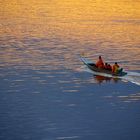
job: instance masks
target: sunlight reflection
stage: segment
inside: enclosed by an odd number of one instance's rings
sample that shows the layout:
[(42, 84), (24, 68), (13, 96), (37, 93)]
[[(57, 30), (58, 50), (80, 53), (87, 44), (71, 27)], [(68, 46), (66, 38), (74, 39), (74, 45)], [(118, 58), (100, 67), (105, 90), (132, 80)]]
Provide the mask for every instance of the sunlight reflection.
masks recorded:
[[(3, 10), (0, 12), (1, 24), (0, 23), (1, 29), (0, 35), (1, 39), (1, 53), (0, 57), (1, 61), (1, 66), (5, 66), (18, 65), (30, 68), (34, 67), (35, 69), (39, 66), (40, 69), (44, 65), (48, 66), (48, 69), (61, 69), (61, 67), (70, 69), (73, 68), (73, 65), (78, 65), (79, 61), (77, 61), (77, 55), (84, 51), (87, 55), (91, 56), (96, 53), (100, 53), (104, 54), (107, 59), (108, 56), (108, 60), (117, 60), (119, 61), (124, 60), (128, 62), (123, 65), (128, 69), (140, 69), (138, 64), (140, 51), (139, 46), (139, 35), (140, 31), (139, 24), (140, 22), (139, 17), (140, 13), (139, 6), (139, 1), (134, 1), (128, 0), (127, 2), (124, 0), (120, 0), (114, 1), (106, 0), (103, 2), (100, 0), (95, 1), (89, 0), (74, 0), (48, 1), (42, 0), (38, 1), (34, 0), (26, 1), (28, 0), (20, 1), (16, 0), (10, 1), (6, 0), (2, 2), (1, 9)], [(132, 63), (136, 61), (136, 64)]]

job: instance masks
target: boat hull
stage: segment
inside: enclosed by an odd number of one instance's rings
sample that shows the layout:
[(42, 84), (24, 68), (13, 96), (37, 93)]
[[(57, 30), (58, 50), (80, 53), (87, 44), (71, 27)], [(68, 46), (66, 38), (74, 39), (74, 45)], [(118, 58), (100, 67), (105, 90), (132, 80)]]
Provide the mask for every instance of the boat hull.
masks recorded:
[(97, 68), (95, 64), (87, 61), (86, 59), (82, 58), (83, 63), (91, 70), (95, 72), (108, 74), (114, 76), (124, 76), (128, 74), (122, 70), (124, 69), (120, 69), (118, 73), (114, 74), (111, 70), (101, 69), (103, 68)]

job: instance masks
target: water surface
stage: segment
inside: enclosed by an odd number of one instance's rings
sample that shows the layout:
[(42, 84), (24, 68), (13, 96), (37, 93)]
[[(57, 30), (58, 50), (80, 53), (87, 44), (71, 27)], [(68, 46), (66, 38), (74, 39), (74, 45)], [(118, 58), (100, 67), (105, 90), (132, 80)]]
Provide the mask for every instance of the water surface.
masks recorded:
[[(65, 140), (69, 139), (76, 140), (103, 140), (101, 139), (110, 140), (133, 140), (131, 139), (140, 140), (139, 130), (140, 131), (140, 75), (140, 42), (139, 38), (140, 34), (140, 18), (139, 1), (125, 0), (117, 0), (113, 1), (107, 0), (103, 1), (99, 0), (95, 1), (89, 0), (42, 0), (38, 1), (34, 0), (14, 0), (10, 1), (6, 0), (1, 2), (0, 20), (0, 97), (0, 139), (5, 140)], [(96, 61), (99, 54), (108, 62), (112, 63), (116, 60), (126, 70), (129, 72), (129, 77), (121, 79), (115, 79), (99, 76), (95, 76), (83, 66), (79, 56), (82, 53), (92, 61)]]

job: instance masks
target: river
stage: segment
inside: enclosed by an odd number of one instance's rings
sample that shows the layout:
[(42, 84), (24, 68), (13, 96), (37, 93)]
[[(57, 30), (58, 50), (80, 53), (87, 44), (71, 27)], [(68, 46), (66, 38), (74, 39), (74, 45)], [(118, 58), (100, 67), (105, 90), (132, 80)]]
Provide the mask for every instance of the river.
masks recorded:
[[(139, 1), (135, 0), (73, 0), (15, 0), (9, 1), (7, 0), (1, 1), (0, 19), (0, 110), (0, 140), (79, 140), (133, 140), (139, 140), (140, 138), (140, 82), (140, 16)], [(93, 62), (97, 60), (99, 55), (102, 55), (103, 60), (112, 64), (116, 61), (130, 74), (121, 79), (117, 79), (96, 75), (96, 76), (84, 66), (80, 59), (81, 54)]]

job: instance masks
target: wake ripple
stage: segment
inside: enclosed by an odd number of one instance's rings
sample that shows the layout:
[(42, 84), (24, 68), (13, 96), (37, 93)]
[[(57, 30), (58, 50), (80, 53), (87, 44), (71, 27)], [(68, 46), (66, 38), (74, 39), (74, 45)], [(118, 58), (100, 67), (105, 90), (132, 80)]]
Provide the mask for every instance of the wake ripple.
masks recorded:
[(121, 78), (123, 79), (138, 85), (140, 85), (140, 73), (136, 72), (131, 72), (127, 71), (127, 75)]
[(87, 72), (91, 73), (95, 75), (100, 75), (106, 77), (118, 78), (124, 80), (128, 81), (135, 84), (140, 86), (140, 73), (136, 72), (126, 71), (127, 73), (128, 74), (122, 77), (117, 77), (119, 76), (115, 77), (117, 76), (111, 76), (113, 75), (98, 72), (95, 72), (89, 69), (85, 66), (81, 68), (83, 69), (83, 70)]

